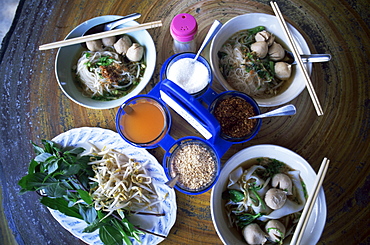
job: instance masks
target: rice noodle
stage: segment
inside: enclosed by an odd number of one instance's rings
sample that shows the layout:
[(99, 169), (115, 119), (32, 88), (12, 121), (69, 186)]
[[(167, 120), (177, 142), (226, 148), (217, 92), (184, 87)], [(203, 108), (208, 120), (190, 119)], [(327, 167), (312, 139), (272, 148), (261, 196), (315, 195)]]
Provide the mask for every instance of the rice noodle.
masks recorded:
[[(100, 51), (84, 51), (77, 63), (77, 68), (76, 73), (83, 89), (83, 95), (87, 97), (101, 99), (103, 98), (107, 100), (116, 99), (123, 96), (139, 82), (143, 72), (144, 64), (140, 62), (133, 62), (127, 61), (115, 51), (113, 47), (108, 47)], [(113, 81), (113, 82), (102, 75), (104, 69), (114, 69), (116, 74), (113, 75), (117, 78), (118, 82)], [(112, 63), (108, 65), (100, 65), (101, 59), (108, 56)]]
[(283, 81), (273, 77), (272, 78), (260, 77), (257, 72), (246, 69), (247, 66), (256, 67), (258, 65), (263, 72), (266, 72), (270, 69), (263, 62), (271, 62), (268, 59), (264, 60), (259, 59), (250, 49), (250, 44), (255, 41), (254, 36), (249, 34), (247, 30), (243, 30), (236, 33), (232, 36), (224, 43), (219, 51), (219, 67), (222, 74), (228, 84), (236, 90), (243, 92), (257, 98), (266, 98), (274, 96), (278, 93), (278, 89), (282, 84)]

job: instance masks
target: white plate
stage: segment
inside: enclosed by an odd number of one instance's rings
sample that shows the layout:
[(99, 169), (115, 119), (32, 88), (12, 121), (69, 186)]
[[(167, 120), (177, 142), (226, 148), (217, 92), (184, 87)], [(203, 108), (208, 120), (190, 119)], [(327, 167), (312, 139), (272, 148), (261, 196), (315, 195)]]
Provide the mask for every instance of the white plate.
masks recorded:
[[(242, 163), (250, 159), (261, 157), (266, 157), (276, 159), (288, 165), (295, 170), (300, 170), (300, 175), (306, 185), (308, 193), (311, 193), (316, 176), (316, 174), (308, 162), (303, 158), (294, 152), (282, 147), (274, 145), (256, 145), (242, 150), (234, 155), (226, 162), (224, 167), (221, 171), (218, 182), (216, 184), (213, 188), (211, 194), (211, 216), (218, 235), (224, 244), (246, 244), (246, 242), (231, 232), (228, 223), (221, 200), (221, 193), (224, 191), (227, 184), (229, 174)], [(322, 187), (321, 188), (305, 231), (301, 243), (303, 245), (308, 245), (317, 244), (323, 231), (325, 225), (327, 213), (325, 195)], [(287, 240), (283, 244), (289, 244)]]
[[(239, 31), (253, 28), (257, 26), (264, 26), (266, 30), (272, 33), (281, 40), (283, 44), (287, 45), (288, 49), (292, 51), (292, 47), (290, 47), (289, 42), (276, 17), (272, 15), (260, 13), (250, 13), (248, 14), (240, 15), (227, 21), (216, 35), (212, 41), (210, 51), (210, 61), (212, 69), (216, 78), (226, 90), (235, 90), (225, 80), (219, 69), (219, 60), (217, 53), (225, 42), (234, 34)], [(285, 91), (278, 95), (271, 98), (263, 99), (255, 98), (260, 107), (271, 107), (284, 104), (294, 99), (302, 92), (305, 87), (304, 76), (303, 72), (297, 67), (294, 67), (292, 75), (294, 80), (290, 86)], [(297, 45), (298, 51), (301, 54), (311, 54), (310, 50), (305, 40), (298, 30), (288, 23), (286, 23)], [(305, 65), (309, 75), (311, 74), (312, 68), (312, 64), (308, 63)]]
[[(159, 197), (163, 197), (168, 194), (167, 198), (161, 203), (159, 208), (166, 216), (136, 215), (129, 218), (132, 223), (154, 233), (167, 236), (175, 222), (177, 209), (175, 191), (164, 184), (168, 180), (162, 167), (155, 158), (144, 149), (134, 147), (125, 142), (117, 133), (107, 129), (83, 127), (70, 130), (55, 137), (52, 141), (58, 143), (64, 147), (69, 146), (82, 147), (87, 150), (92, 147), (87, 143), (90, 142), (100, 148), (104, 146), (118, 150), (140, 162), (149, 161), (149, 163), (146, 167), (151, 177)], [(82, 231), (88, 225), (82, 220), (67, 216), (55, 210), (49, 209), (52, 215), (64, 228), (83, 241), (88, 244), (98, 245), (103, 244), (100, 239), (98, 231), (91, 233), (83, 233)], [(158, 244), (165, 239), (160, 237), (146, 233), (145, 235), (141, 235), (142, 244)], [(139, 244), (135, 239), (132, 244)]]
[[(153, 75), (156, 63), (156, 50), (153, 39), (147, 30), (141, 30), (128, 33), (126, 34), (132, 37), (141, 45), (145, 48), (144, 57), (146, 68), (143, 76), (139, 84), (127, 95), (115, 100), (109, 101), (102, 101), (96, 100), (83, 96), (81, 92), (77, 87), (74, 81), (75, 79), (75, 72), (71, 69), (76, 66), (79, 56), (82, 52), (84, 50), (80, 44), (63, 47), (58, 50), (55, 63), (55, 72), (58, 83), (61, 89), (66, 96), (73, 101), (78, 104), (85, 107), (95, 109), (108, 109), (118, 107), (126, 100), (140, 93), (147, 85)], [(82, 36), (85, 31), (96, 25), (121, 18), (123, 16), (109, 15), (97, 17), (84, 22), (71, 31), (67, 36), (66, 39)], [(115, 28), (135, 26), (139, 25), (136, 21), (129, 21)]]

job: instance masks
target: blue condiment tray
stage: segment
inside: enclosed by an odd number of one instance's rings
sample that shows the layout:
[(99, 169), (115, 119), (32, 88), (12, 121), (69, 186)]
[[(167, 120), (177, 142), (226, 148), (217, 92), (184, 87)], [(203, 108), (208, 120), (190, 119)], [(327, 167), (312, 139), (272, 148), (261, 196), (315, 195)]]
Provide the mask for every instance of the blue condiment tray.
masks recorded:
[[(207, 145), (213, 150), (217, 157), (218, 165), (218, 170), (217, 177), (221, 168), (220, 159), (229, 149), (234, 144), (242, 143), (250, 140), (257, 134), (261, 126), (262, 120), (260, 119), (257, 120), (257, 129), (248, 139), (237, 141), (228, 140), (221, 136), (221, 131), (220, 124), (211, 112), (214, 102), (221, 96), (228, 94), (234, 95), (240, 92), (233, 91), (228, 91), (218, 94), (211, 88), (212, 79), (206, 89), (201, 93), (194, 95), (189, 94), (179, 86), (173, 82), (165, 78), (165, 69), (163, 69), (175, 55), (170, 57), (164, 64), (160, 73), (161, 80), (147, 95), (148, 97), (156, 99), (159, 104), (170, 107), (196, 129), (204, 138), (196, 136), (187, 136), (176, 140), (170, 135), (170, 131), (172, 122), (171, 114), (169, 113), (168, 108), (166, 113), (169, 117), (167, 131), (163, 137), (154, 144), (147, 146), (136, 144), (126, 139), (121, 133), (119, 119), (119, 115), (127, 113), (120, 107), (117, 113), (116, 122), (117, 130), (122, 137), (129, 143), (137, 147), (151, 149), (159, 146), (166, 151), (163, 160), (163, 167), (168, 178), (172, 178), (167, 167), (170, 157), (174, 150), (184, 142), (191, 140), (201, 142)], [(209, 190), (213, 185), (204, 190), (196, 192), (189, 192), (176, 186), (176, 189), (187, 194), (200, 194)], [(246, 95), (243, 95), (248, 102), (258, 105), (253, 99)], [(260, 114), (259, 107), (257, 106), (257, 114)], [(139, 95), (134, 97), (142, 97), (146, 95)]]

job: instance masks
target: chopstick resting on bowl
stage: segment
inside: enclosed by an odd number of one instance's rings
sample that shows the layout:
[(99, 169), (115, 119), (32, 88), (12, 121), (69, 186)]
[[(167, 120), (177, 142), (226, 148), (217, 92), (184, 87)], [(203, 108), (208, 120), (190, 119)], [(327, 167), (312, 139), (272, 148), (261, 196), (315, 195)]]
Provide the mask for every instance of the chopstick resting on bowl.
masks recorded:
[(316, 94), (310, 78), (304, 66), (296, 45), (294, 41), (293, 37), (288, 28), (284, 19), (276, 2), (270, 2), (270, 3), (273, 10), (278, 20), (292, 47), (293, 54), (298, 66), (299, 66), (303, 73), (305, 78), (306, 86), (308, 90), (310, 96), (316, 110), (318, 116), (319, 116), (323, 115), (323, 111), (322, 109), (319, 101)]
[(317, 198), (319, 191), (321, 187), (327, 171), (328, 169), (329, 164), (330, 160), (325, 157), (322, 162), (314, 183), (314, 185), (311, 193), (309, 193), (309, 196), (306, 203), (292, 238), (290, 245), (299, 245), (311, 214), (312, 210)]
[(136, 31), (154, 28), (162, 26), (162, 22), (161, 20), (159, 21), (150, 22), (134, 26), (128, 27), (112, 30), (98, 33), (70, 39), (55, 42), (46, 44), (39, 46), (39, 50), (46, 50), (50, 49), (63, 47), (75, 44), (83, 43), (84, 42), (96, 40), (104, 38), (123, 34)]

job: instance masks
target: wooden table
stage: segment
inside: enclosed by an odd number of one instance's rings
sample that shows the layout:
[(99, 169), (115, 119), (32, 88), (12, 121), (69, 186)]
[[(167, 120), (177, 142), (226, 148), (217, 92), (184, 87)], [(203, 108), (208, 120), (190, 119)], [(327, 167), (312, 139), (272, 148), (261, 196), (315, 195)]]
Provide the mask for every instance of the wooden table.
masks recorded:
[[(25, 174), (33, 153), (30, 141), (40, 143), (40, 139), (49, 139), (72, 128), (87, 126), (115, 129), (114, 121), (116, 110), (93, 110), (82, 107), (69, 100), (58, 87), (54, 72), (54, 62), (57, 50), (38, 51), (38, 45), (63, 39), (75, 26), (93, 17), (110, 14), (124, 15), (138, 11), (142, 16), (138, 21), (142, 23), (161, 19), (164, 27), (150, 30), (156, 45), (158, 56), (156, 70), (152, 81), (143, 92), (148, 92), (159, 79), (159, 70), (164, 61), (171, 55), (169, 27), (172, 17), (184, 11), (195, 16), (199, 24), (198, 45), (202, 40), (213, 20), (218, 19), (223, 23), (234, 16), (246, 13), (257, 12), (273, 14), (268, 1), (210, 0), (199, 1), (153, 0), (126, 1), (104, 0), (21, 0), (11, 31), (5, 39), (0, 53), (1, 69), (1, 118), (0, 122), (1, 138), (1, 153), (0, 164), (3, 208), (5, 215), (1, 212), (0, 244), (84, 244), (60, 226), (38, 201), (38, 195), (31, 193), (19, 197), (17, 181)], [(296, 105), (298, 112), (295, 116), (268, 119), (264, 120), (260, 133), (251, 142), (233, 146), (222, 159), (223, 162), (240, 150), (248, 146), (265, 143), (275, 144), (291, 149), (305, 158), (316, 171), (325, 155), (332, 161), (324, 183), (328, 212), (326, 225), (319, 244), (370, 244), (369, 204), (370, 182), (370, 97), (369, 93), (370, 63), (370, 33), (369, 0), (352, 1), (346, 0), (292, 0), (277, 2), (287, 21), (294, 25), (305, 37), (313, 53), (330, 53), (334, 57), (329, 63), (313, 64), (312, 80), (325, 114), (318, 118), (306, 89), (292, 103)], [(196, 196), (189, 196), (177, 192), (178, 218), (168, 237), (162, 244), (221, 244), (211, 220), (209, 203), (210, 192)], [(180, 132), (181, 126), (174, 126), (172, 132)], [(160, 151), (155, 150), (150, 152), (160, 158)]]

